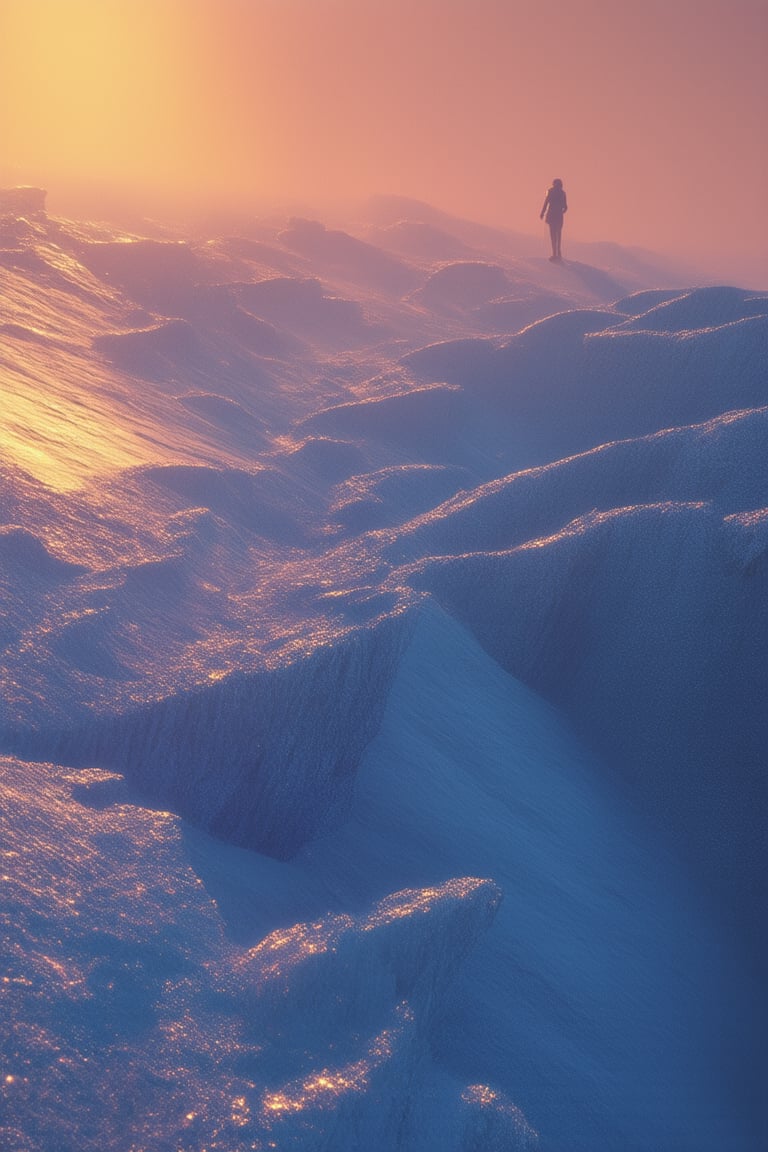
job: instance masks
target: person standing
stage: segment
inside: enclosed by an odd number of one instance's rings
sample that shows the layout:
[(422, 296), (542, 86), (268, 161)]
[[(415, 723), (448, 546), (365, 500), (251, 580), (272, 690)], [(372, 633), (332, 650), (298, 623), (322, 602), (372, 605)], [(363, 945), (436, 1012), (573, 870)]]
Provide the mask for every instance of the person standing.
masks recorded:
[(555, 178), (547, 191), (540, 215), (540, 219), (545, 219), (549, 227), (552, 247), (551, 261), (562, 261), (561, 240), (564, 215), (568, 208), (566, 196), (561, 179)]

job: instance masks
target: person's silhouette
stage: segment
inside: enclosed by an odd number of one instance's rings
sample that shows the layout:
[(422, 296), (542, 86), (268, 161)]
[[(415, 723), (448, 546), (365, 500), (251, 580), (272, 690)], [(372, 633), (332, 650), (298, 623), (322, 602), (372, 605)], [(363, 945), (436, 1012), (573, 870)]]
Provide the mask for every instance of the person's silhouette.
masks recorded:
[(540, 219), (545, 219), (549, 227), (552, 247), (551, 261), (558, 261), (562, 260), (561, 251), (561, 240), (564, 214), (568, 208), (566, 196), (561, 179), (554, 179), (551, 186), (547, 191), (540, 215)]

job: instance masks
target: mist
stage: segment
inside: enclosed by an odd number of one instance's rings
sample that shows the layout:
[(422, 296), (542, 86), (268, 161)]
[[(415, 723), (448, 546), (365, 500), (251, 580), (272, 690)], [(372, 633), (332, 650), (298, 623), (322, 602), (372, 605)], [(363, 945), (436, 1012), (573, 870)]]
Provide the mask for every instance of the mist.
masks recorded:
[(536, 232), (542, 196), (554, 175), (563, 178), (571, 202), (567, 233), (575, 239), (608, 241), (686, 256), (713, 273), (759, 280), (768, 249), (764, 215), (748, 208), (766, 185), (766, 150), (758, 148), (768, 97), (763, 51), (768, 31), (768, 9), (753, 0), (678, 0), (627, 7), (604, 0), (556, 0), (544, 9), (530, 0), (430, 0), (353, 3), (349, 0), (131, 0), (97, 4), (84, 0), (0, 0), (0, 179), (4, 183), (42, 183), (49, 189), (51, 209), (121, 201), (197, 212), (211, 205), (242, 211), (272, 204), (344, 205), (380, 192), (418, 198), (453, 213), (522, 232)]

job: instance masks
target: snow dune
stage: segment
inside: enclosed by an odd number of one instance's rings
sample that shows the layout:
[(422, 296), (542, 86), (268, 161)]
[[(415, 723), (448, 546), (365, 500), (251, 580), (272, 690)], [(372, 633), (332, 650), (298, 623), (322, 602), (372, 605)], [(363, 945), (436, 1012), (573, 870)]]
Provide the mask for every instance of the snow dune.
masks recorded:
[(766, 848), (765, 750), (767, 349), (768, 295), (691, 282), (651, 256), (598, 246), (555, 268), (532, 241), (448, 217), (417, 203), (380, 198), (347, 231), (309, 220), (241, 222), (236, 236), (168, 228), (162, 237), (47, 217), (34, 194), (0, 200), (1, 348), (6, 423), (0, 474), (2, 812), (6, 869), (2, 1142), (15, 1152), (271, 1146), (302, 1151), (503, 1149), (753, 1152), (760, 1144)]

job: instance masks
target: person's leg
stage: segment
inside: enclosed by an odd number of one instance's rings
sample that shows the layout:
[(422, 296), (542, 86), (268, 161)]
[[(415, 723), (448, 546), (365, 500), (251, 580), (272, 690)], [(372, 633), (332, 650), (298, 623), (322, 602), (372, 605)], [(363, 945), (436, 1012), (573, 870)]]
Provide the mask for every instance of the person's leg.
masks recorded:
[(557, 259), (561, 259), (561, 249), (562, 227), (562, 221), (555, 227), (554, 240), (554, 254)]
[(556, 236), (557, 227), (554, 222), (550, 222), (549, 226), (552, 251), (552, 259), (555, 259), (557, 255), (557, 234)]

